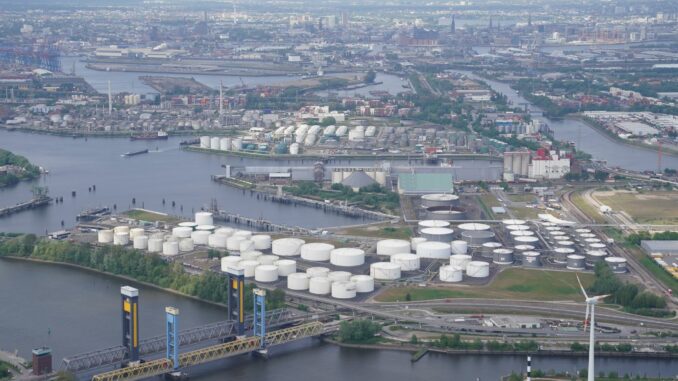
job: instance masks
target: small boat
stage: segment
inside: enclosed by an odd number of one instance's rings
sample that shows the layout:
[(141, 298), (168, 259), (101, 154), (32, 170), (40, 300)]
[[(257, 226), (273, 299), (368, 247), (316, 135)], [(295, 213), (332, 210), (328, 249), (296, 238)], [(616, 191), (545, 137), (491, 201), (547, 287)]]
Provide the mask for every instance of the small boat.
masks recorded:
[(129, 157), (147, 153), (150, 151), (147, 149), (143, 149), (143, 150), (128, 152), (121, 155), (123, 157)]

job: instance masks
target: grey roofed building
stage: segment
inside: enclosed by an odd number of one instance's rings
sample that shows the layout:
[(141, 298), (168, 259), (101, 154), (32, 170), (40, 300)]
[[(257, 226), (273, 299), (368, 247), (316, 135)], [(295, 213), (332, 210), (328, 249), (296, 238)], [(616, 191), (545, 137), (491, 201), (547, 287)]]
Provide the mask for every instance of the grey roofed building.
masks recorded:
[(342, 185), (350, 187), (355, 191), (358, 191), (360, 188), (374, 184), (378, 183), (363, 171), (356, 171), (344, 179), (341, 183)]
[(642, 240), (641, 243), (641, 247), (649, 254), (653, 253), (657, 253), (674, 255), (678, 255), (678, 240)]

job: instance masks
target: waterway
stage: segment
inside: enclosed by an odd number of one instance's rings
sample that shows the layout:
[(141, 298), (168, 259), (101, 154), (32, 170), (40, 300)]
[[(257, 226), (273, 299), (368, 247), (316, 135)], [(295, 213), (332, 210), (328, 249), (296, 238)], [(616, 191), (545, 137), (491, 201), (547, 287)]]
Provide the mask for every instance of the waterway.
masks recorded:
[[(51, 197), (63, 197), (64, 202), (43, 208), (23, 212), (0, 219), (0, 231), (31, 232), (39, 234), (60, 229), (62, 219), (66, 227), (74, 226), (76, 214), (87, 208), (116, 205), (119, 212), (134, 207), (140, 207), (190, 218), (194, 212), (208, 206), (212, 198), (216, 198), (220, 209), (254, 218), (264, 218), (272, 222), (305, 227), (327, 227), (360, 223), (361, 220), (306, 207), (297, 207), (257, 200), (246, 192), (212, 182), (209, 176), (224, 172), (222, 165), (244, 165), (249, 160), (202, 153), (183, 152), (178, 145), (182, 138), (172, 137), (166, 141), (130, 141), (126, 138), (97, 138), (81, 139), (0, 130), (0, 147), (26, 157), (32, 162), (48, 169), (50, 173), (34, 181), (21, 183), (12, 187), (0, 189), (0, 208), (31, 199), (31, 190), (35, 185), (48, 187)], [(149, 153), (131, 157), (121, 157), (122, 153), (149, 148)], [(301, 165), (313, 165), (311, 160), (297, 161)], [(96, 192), (87, 190), (96, 184)], [(76, 197), (71, 196), (72, 191), (76, 191)], [(173, 200), (176, 207), (170, 206)]]
[[(62, 357), (120, 344), (119, 287), (129, 283), (108, 276), (60, 266), (7, 260), (0, 260), (0, 302), (3, 307), (0, 317), (0, 348), (11, 351), (17, 349), (23, 357), (29, 358), (31, 348), (47, 345), (53, 349), (55, 365), (59, 367)], [(311, 339), (301, 341), (272, 349), (270, 358), (265, 360), (243, 356), (192, 369), (191, 376), (194, 381), (219, 381), (225, 379), (240, 381), (258, 380), (295, 381), (302, 379), (321, 379), (325, 381), (342, 381), (354, 376), (375, 381), (452, 380), (498, 380), (501, 376), (525, 369), (525, 358), (521, 356), (493, 356), (429, 354), (413, 365), (407, 352), (369, 350), (342, 348)], [(142, 338), (163, 334), (164, 306), (175, 306), (181, 310), (181, 328), (187, 328), (225, 319), (225, 310), (219, 307), (132, 283), (136, 287), (140, 289), (140, 331)], [(678, 361), (665, 359), (612, 359), (600, 358), (596, 361), (597, 371), (631, 373), (652, 376), (678, 375)], [(556, 358), (535, 356), (532, 361), (533, 368), (573, 372), (586, 367), (586, 358)]]
[[(507, 83), (481, 78), (469, 72), (462, 72), (469, 76), (483, 81), (494, 90), (499, 93), (506, 95), (509, 101), (516, 107), (522, 107), (526, 104), (533, 118), (540, 120), (549, 125), (554, 132), (554, 137), (559, 140), (574, 142), (577, 148), (592, 155), (594, 159), (606, 161), (611, 168), (616, 166), (627, 169), (640, 171), (657, 169), (657, 152), (652, 150), (625, 144), (613, 139), (595, 128), (579, 120), (571, 118), (552, 120), (542, 116), (542, 110), (530, 103), (510, 87)], [(667, 168), (678, 168), (678, 156), (663, 154), (662, 167)]]

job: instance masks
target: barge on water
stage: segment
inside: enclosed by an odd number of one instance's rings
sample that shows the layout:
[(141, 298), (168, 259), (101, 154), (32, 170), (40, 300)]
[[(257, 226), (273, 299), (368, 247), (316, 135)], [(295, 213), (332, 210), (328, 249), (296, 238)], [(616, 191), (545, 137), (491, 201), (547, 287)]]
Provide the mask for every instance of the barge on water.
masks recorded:
[(143, 150), (128, 152), (121, 155), (123, 157), (129, 157), (147, 153), (150, 151), (147, 149), (143, 149)]
[(168, 136), (167, 132), (163, 131), (159, 131), (157, 132), (151, 132), (133, 135), (130, 136), (130, 140), (134, 141), (137, 140), (167, 140)]

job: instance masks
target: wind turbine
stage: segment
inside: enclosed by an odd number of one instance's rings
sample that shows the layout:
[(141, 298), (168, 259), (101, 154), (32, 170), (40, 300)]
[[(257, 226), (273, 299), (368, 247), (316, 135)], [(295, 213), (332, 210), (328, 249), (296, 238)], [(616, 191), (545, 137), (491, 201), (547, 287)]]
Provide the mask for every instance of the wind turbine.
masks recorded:
[(586, 292), (577, 274), (576, 276), (577, 280), (586, 301), (586, 317), (584, 323), (584, 331), (586, 331), (587, 323), (589, 319), (589, 311), (591, 317), (590, 324), (589, 347), (589, 356), (587, 376), (587, 381), (595, 381), (594, 357), (595, 347), (595, 305), (601, 300), (611, 295), (602, 295), (589, 297)]

